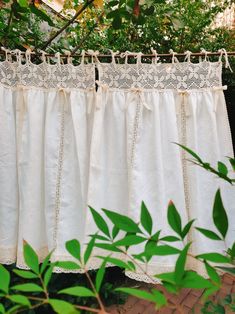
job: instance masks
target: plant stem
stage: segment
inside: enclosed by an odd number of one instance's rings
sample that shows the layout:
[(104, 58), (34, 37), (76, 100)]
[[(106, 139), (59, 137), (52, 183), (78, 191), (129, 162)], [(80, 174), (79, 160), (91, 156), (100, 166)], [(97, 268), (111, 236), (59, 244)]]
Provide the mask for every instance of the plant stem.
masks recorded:
[(100, 306), (101, 311), (105, 312), (105, 308), (95, 287), (87, 270), (85, 269), (87, 268), (84, 268), (85, 274), (90, 284), (92, 289), (94, 292), (98, 302)]
[(49, 299), (49, 294), (47, 290), (47, 287), (45, 285), (41, 276), (41, 275), (40, 273), (39, 277), (41, 284), (43, 288), (44, 292), (45, 295), (47, 300)]
[(101, 312), (100, 311), (100, 309), (96, 309), (84, 306), (77, 305), (73, 305), (77, 308), (83, 310), (92, 312), (97, 313)]
[[(42, 305), (47, 303), (46, 299), (44, 302), (40, 303), (37, 304), (30, 307), (28, 308), (30, 309), (34, 309), (41, 306)], [(23, 309), (15, 310), (17, 311), (13, 313), (15, 314), (22, 312), (25, 312), (26, 310), (25, 306)]]
[(42, 298), (30, 296), (27, 296), (28, 299), (31, 299), (37, 301), (43, 301), (46, 299)]
[(76, 19), (90, 4), (94, 2), (94, 0), (87, 0), (87, 1), (83, 6), (83, 7), (78, 10), (71, 20), (70, 20), (59, 30), (50, 38), (49, 39), (41, 48), (43, 50), (45, 50), (57, 36), (58, 36), (69, 26), (73, 23)]

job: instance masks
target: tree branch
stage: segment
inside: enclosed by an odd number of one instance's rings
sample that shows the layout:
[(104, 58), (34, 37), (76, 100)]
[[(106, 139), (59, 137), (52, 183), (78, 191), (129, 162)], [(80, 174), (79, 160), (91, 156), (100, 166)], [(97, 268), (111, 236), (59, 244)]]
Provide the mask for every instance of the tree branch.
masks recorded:
[(87, 34), (82, 38), (77, 46), (72, 50), (71, 55), (73, 55), (79, 48), (80, 50), (80, 48), (90, 35), (95, 28), (99, 23), (104, 14), (104, 12), (102, 12), (100, 16), (98, 18), (96, 22)]
[(88, 38), (96, 27), (97, 27), (100, 22), (100, 21), (104, 14), (104, 10), (100, 15), (97, 20), (93, 26), (85, 36), (83, 36), (83, 37), (80, 41), (78, 45), (72, 50), (71, 55), (74, 55), (77, 50), (80, 49), (80, 48)]
[(71, 20), (70, 20), (59, 30), (50, 38), (49, 39), (41, 48), (43, 50), (45, 50), (57, 36), (59, 36), (67, 27), (73, 23), (76, 19), (90, 4), (94, 2), (94, 0), (88, 0), (83, 6), (83, 7), (78, 10)]

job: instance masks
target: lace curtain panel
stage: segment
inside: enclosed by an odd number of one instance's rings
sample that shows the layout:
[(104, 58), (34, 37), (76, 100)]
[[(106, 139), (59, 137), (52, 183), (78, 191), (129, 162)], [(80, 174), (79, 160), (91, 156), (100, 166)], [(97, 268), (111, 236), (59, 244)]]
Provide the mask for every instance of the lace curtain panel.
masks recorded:
[[(50, 65), (45, 60), (37, 66), (29, 60), (24, 64), (7, 60), (0, 63), (0, 247), (0, 263), (10, 264), (16, 262), (18, 267), (25, 268), (22, 252), (23, 238), (30, 243), (42, 259), (54, 248), (52, 260), (72, 260), (65, 249), (65, 241), (75, 238), (86, 244), (89, 235), (98, 231), (86, 205), (90, 205), (99, 211), (106, 208), (139, 220), (141, 200), (144, 200), (153, 218), (155, 228), (162, 229), (162, 235), (172, 233), (167, 223), (167, 205), (171, 199), (180, 212), (184, 225), (188, 220), (196, 218), (198, 226), (214, 230), (212, 219), (212, 207), (216, 189), (220, 187), (225, 207), (228, 211), (230, 225), (228, 245), (235, 239), (234, 190), (228, 183), (220, 181), (210, 174), (186, 161), (187, 156), (174, 142), (188, 146), (213, 165), (219, 160), (227, 163), (227, 156), (233, 156), (231, 137), (221, 79), (222, 63), (204, 60), (196, 64), (189, 62), (155, 63), (145, 64), (137, 57), (137, 64), (117, 64), (113, 58), (111, 63), (94, 63), (75, 66), (71, 63)], [(198, 233), (191, 232), (190, 238), (193, 242), (192, 254), (209, 251), (220, 252), (224, 249), (222, 242), (209, 240)], [(172, 270), (176, 257), (155, 257), (145, 268), (150, 275)], [(90, 269), (98, 268), (101, 262), (94, 256), (108, 253), (97, 249), (89, 265)], [(142, 271), (126, 272), (129, 277), (144, 281), (149, 281)], [(205, 269), (191, 261), (189, 266), (203, 274)], [(139, 253), (141, 248), (137, 246), (132, 249), (133, 253)], [(99, 80), (95, 82), (95, 70), (99, 72)]]

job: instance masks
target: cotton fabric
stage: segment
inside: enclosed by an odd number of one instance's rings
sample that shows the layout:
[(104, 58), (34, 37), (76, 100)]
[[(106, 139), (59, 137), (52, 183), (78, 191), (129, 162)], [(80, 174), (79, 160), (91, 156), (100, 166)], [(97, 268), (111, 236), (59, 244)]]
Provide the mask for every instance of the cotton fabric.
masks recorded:
[[(190, 62), (162, 64), (145, 64), (137, 57), (137, 64), (96, 63), (77, 66), (60, 64), (50, 65), (45, 62), (37, 66), (28, 61), (26, 63), (5, 61), (0, 64), (0, 234), (0, 262), (8, 264), (16, 262), (19, 267), (25, 267), (23, 256), (23, 240), (28, 241), (38, 253), (41, 260), (54, 248), (52, 260), (72, 259), (65, 248), (65, 241), (76, 238), (83, 244), (88, 241), (89, 235), (96, 232), (97, 228), (91, 216), (88, 204), (101, 213), (101, 207), (129, 216), (139, 222), (141, 202), (144, 201), (152, 216), (155, 229), (162, 230), (161, 236), (173, 234), (167, 222), (167, 208), (169, 201), (173, 201), (181, 216), (184, 225), (190, 220), (196, 218), (196, 225), (215, 231), (212, 219), (212, 206), (216, 190), (220, 187), (223, 200), (228, 213), (230, 223), (227, 244), (231, 244), (234, 238), (234, 188), (213, 175), (187, 161), (189, 157), (176, 143), (182, 144), (197, 152), (201, 158), (215, 166), (218, 160), (228, 163), (226, 156), (233, 156), (232, 144), (221, 80), (222, 63), (204, 61), (194, 65)], [(200, 254), (209, 250), (221, 252), (225, 247), (221, 242), (209, 240), (194, 230), (188, 237), (193, 241), (192, 254)], [(144, 268), (150, 275), (173, 270), (176, 256), (153, 258)], [(141, 270), (134, 272), (127, 272), (127, 276), (143, 281), (151, 281)], [(204, 274), (204, 269), (191, 260), (188, 266)], [(89, 265), (90, 269), (99, 267), (99, 261), (93, 256)], [(144, 246), (132, 247), (132, 253), (139, 253)], [(100, 75), (95, 87), (95, 67)], [(93, 255), (102, 254), (108, 255), (106, 251), (96, 250)]]

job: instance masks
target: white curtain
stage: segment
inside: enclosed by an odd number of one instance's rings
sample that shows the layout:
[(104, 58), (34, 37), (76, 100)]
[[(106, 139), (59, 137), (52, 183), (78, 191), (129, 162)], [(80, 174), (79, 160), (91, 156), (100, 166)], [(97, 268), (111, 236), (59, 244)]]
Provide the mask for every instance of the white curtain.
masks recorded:
[[(141, 201), (145, 202), (154, 220), (154, 227), (162, 230), (162, 235), (173, 233), (167, 223), (167, 205), (171, 199), (180, 212), (184, 225), (189, 219), (197, 218), (195, 225), (214, 230), (212, 219), (212, 206), (216, 190), (220, 186), (225, 207), (228, 211), (230, 226), (228, 244), (234, 239), (234, 190), (226, 183), (219, 180), (212, 175), (186, 161), (187, 155), (174, 143), (180, 143), (193, 149), (205, 160), (215, 165), (218, 160), (227, 162), (226, 156), (233, 156), (232, 144), (221, 80), (222, 65), (220, 61), (216, 62), (203, 61), (196, 64), (189, 62), (175, 62), (164, 64), (159, 63), (143, 64), (138, 53), (136, 64), (116, 64), (113, 56), (111, 63), (82, 64), (78, 66), (60, 64), (50, 65), (45, 61), (39, 65), (32, 64), (28, 58), (25, 65), (7, 60), (0, 63), (0, 263), (12, 263), (16, 261), (18, 266), (25, 267), (22, 252), (23, 238), (34, 247), (42, 259), (51, 249), (55, 249), (53, 259), (71, 259), (64, 247), (65, 241), (76, 238), (83, 243), (87, 241), (88, 235), (97, 231), (86, 205), (90, 205), (100, 212), (103, 207), (132, 217), (135, 221), (139, 221)], [(225, 249), (220, 242), (212, 241), (199, 234), (190, 233), (190, 238), (194, 243), (193, 250), (195, 254), (208, 251), (220, 251)], [(157, 257), (145, 266), (150, 274), (173, 270), (175, 257)], [(139, 280), (149, 280), (142, 272), (132, 273), (126, 275)], [(97, 92), (95, 88), (95, 66), (99, 75)], [(95, 268), (99, 266), (95, 258), (90, 261), (90, 268)], [(189, 266), (203, 273), (202, 269), (192, 261)]]

